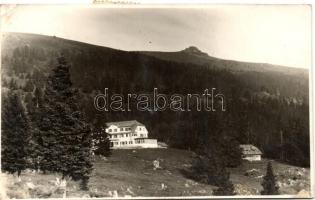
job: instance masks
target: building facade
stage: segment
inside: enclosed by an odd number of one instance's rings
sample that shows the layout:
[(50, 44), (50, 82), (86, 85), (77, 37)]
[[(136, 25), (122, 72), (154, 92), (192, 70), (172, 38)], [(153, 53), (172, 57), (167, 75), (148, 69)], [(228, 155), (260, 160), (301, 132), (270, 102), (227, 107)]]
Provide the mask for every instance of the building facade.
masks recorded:
[(242, 158), (243, 160), (254, 161), (261, 161), (262, 152), (255, 146), (250, 144), (243, 144), (241, 145), (240, 146), (240, 147), (242, 151)]
[(149, 139), (148, 136), (148, 132), (145, 126), (141, 123), (135, 120), (131, 120), (133, 121), (128, 121), (112, 122), (106, 123), (107, 129), (106, 127), (105, 131), (108, 135), (110, 142), (110, 146), (112, 149), (131, 148), (156, 148), (158, 147), (157, 140), (155, 139)]

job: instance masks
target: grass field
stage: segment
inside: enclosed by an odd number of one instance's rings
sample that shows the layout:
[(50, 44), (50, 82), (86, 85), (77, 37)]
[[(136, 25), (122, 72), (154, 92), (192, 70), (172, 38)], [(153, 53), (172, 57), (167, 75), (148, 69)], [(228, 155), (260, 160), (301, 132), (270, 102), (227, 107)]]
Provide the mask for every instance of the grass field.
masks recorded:
[[(11, 175), (5, 175), (6, 183), (7, 195), (12, 198), (43, 197), (107, 197), (160, 196), (208, 196), (212, 194), (213, 186), (196, 182), (185, 177), (182, 173), (182, 171), (189, 168), (193, 157), (193, 153), (188, 151), (173, 149), (139, 149), (135, 150), (114, 150), (111, 157), (104, 159), (97, 157), (94, 162), (94, 169), (89, 182), (89, 191), (80, 191), (78, 183), (70, 180), (67, 183), (66, 192), (56, 179), (59, 174), (50, 174), (46, 175), (39, 173), (24, 172), (21, 177), (21, 182)], [(234, 183), (236, 192), (240, 195), (258, 195), (261, 189), (262, 174), (264, 176), (267, 160), (259, 162), (244, 162), (239, 168), (230, 169), (232, 182)], [(295, 167), (273, 161), (273, 167), (279, 181), (281, 194), (296, 194), (302, 190), (309, 191), (309, 169)], [(159, 159), (161, 169), (154, 170), (153, 161)]]

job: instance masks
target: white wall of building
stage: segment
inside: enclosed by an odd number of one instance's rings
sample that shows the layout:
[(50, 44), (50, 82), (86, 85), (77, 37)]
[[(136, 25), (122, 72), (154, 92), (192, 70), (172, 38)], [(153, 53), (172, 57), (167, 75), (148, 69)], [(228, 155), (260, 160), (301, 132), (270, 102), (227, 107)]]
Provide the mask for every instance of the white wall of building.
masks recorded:
[(148, 132), (145, 126), (138, 126), (134, 129), (134, 133), (132, 129), (133, 128), (126, 127), (122, 127), (120, 128), (114, 125), (111, 125), (111, 126), (104, 130), (108, 133), (110, 142), (111, 142), (111, 148), (115, 149), (120, 148), (156, 148), (158, 147), (156, 139), (148, 139)]
[(244, 160), (253, 161), (261, 161), (261, 155), (244, 155), (243, 158)]

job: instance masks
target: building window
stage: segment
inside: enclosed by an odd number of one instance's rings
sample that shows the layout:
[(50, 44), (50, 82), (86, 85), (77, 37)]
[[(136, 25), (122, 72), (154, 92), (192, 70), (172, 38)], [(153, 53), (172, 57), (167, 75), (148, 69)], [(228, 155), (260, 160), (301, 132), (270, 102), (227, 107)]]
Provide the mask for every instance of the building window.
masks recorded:
[(112, 129), (108, 129), (109, 132), (112, 132)]
[(110, 147), (113, 147), (114, 146), (113, 142), (110, 142)]
[(143, 137), (143, 134), (140, 134), (140, 137)]
[(117, 135), (114, 135), (114, 138), (117, 138)]
[(114, 132), (117, 132), (117, 129), (114, 129)]
[(120, 131), (123, 131), (123, 128), (120, 128)]
[(132, 129), (130, 128), (126, 128), (126, 131), (130, 131)]

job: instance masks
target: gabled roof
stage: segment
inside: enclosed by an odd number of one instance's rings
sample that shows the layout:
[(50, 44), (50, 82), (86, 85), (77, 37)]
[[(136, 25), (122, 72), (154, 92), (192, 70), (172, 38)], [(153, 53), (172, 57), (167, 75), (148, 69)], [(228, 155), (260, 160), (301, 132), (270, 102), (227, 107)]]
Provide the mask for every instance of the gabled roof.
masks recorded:
[(124, 121), (110, 122), (106, 123), (107, 128), (108, 127), (112, 125), (114, 125), (118, 127), (129, 127), (140, 126), (144, 126), (143, 124), (135, 120), (130, 120), (132, 121)]
[(261, 155), (262, 153), (256, 146), (249, 144), (244, 144), (240, 145), (241, 150), (242, 148), (242, 153), (245, 155)]

